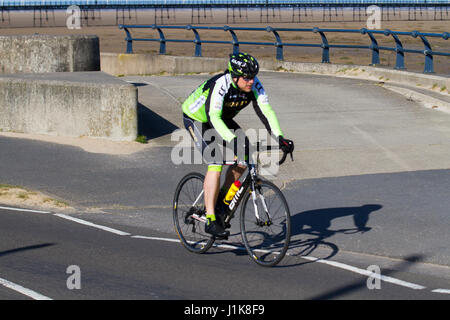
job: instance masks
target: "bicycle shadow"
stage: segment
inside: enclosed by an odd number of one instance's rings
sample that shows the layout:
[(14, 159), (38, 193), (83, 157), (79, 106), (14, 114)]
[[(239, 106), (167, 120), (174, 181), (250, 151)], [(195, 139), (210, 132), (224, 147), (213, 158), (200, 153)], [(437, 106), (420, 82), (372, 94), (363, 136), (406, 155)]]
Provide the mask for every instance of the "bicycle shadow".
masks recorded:
[[(381, 209), (383, 205), (375, 204), (366, 204), (366, 205), (355, 207), (342, 207), (318, 209), (299, 212), (291, 217), (291, 240), (288, 252), (290, 256), (307, 256), (311, 254), (319, 248), (324, 249), (320, 251), (321, 259), (328, 259), (336, 255), (339, 251), (339, 247), (333, 243), (326, 240), (337, 234), (347, 234), (364, 233), (370, 231), (372, 228), (367, 226), (370, 214)], [(333, 220), (345, 217), (352, 217), (354, 226), (348, 228), (336, 229), (331, 229)], [(310, 237), (304, 238), (305, 235)]]
[[(347, 234), (364, 233), (370, 231), (371, 227), (367, 226), (370, 214), (381, 209), (384, 206), (377, 204), (366, 204), (366, 205), (355, 207), (343, 207), (327, 208), (304, 211), (291, 215), (291, 238), (287, 255), (291, 257), (298, 257), (307, 256), (313, 253), (315, 257), (322, 259), (329, 259), (336, 255), (339, 251), (339, 247), (327, 239), (337, 234)], [(236, 232), (230, 235), (230, 240), (225, 243), (237, 247), (228, 249), (208, 252), (208, 254), (214, 254), (226, 252), (231, 252), (239, 256), (248, 254), (239, 239), (240, 233)], [(352, 217), (354, 226), (335, 230), (331, 228), (333, 220), (344, 217)], [(275, 267), (290, 267), (312, 263), (315, 261), (303, 261), (305, 262), (291, 264), (288, 262)], [(270, 241), (276, 243), (285, 239), (281, 234), (279, 239), (272, 235)]]

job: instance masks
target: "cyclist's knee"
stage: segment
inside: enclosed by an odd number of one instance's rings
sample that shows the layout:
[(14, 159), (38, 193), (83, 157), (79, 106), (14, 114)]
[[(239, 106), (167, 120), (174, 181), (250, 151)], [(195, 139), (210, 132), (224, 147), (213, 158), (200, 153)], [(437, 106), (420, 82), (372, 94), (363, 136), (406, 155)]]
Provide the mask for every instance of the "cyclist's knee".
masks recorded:
[(236, 163), (231, 166), (231, 170), (233, 170), (233, 171), (242, 173), (243, 172), (247, 169), (247, 164), (244, 162), (238, 162), (240, 163)]
[(245, 170), (247, 168), (247, 164), (245, 163), (238, 163), (237, 166), (239, 169)]

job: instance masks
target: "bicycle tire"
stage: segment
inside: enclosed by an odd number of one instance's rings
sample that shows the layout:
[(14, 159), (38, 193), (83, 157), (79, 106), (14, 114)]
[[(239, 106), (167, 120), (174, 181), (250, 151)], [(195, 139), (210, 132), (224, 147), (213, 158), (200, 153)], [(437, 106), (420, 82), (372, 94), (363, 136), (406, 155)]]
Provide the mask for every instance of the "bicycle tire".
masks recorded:
[[(199, 197), (203, 188), (204, 177), (201, 173), (192, 172), (183, 177), (178, 184), (174, 195), (173, 206), (173, 217), (175, 230), (183, 246), (191, 252), (198, 253), (205, 253), (213, 244), (215, 239), (204, 231), (204, 223), (197, 219), (206, 219), (203, 195)], [(198, 217), (193, 219), (194, 214)], [(193, 205), (196, 200), (198, 201)]]
[(240, 219), (241, 231), (241, 235), (246, 249), (251, 259), (261, 266), (270, 267), (274, 266), (280, 262), (284, 257), (288, 249), (291, 235), (291, 221), (289, 207), (283, 194), (279, 188), (271, 182), (266, 180), (260, 180), (257, 184), (256, 197), (258, 213), (264, 222), (268, 221), (266, 212), (258, 192), (262, 192), (271, 218), (272, 225), (258, 223), (256, 218), (252, 193), (248, 192), (242, 202)]

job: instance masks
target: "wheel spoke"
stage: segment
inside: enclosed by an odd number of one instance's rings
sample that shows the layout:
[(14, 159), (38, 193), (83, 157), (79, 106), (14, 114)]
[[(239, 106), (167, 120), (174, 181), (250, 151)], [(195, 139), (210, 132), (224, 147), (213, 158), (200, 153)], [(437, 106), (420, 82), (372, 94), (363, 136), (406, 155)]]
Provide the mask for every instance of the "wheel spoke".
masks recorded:
[(205, 213), (204, 207), (203, 190), (203, 185), (204, 177), (197, 173), (191, 173), (184, 177), (180, 182), (175, 193), (174, 204), (173, 215), (175, 228), (183, 246), (190, 251), (198, 253), (203, 253), (211, 247), (214, 241), (210, 236), (204, 232), (204, 222), (201, 218)]
[[(259, 223), (255, 216), (253, 198), (248, 195), (244, 200), (241, 215), (241, 231), (244, 243), (250, 255), (255, 262), (264, 266), (272, 266), (277, 264), (284, 256), (288, 247), (290, 239), (290, 218), (289, 209), (286, 201), (280, 190), (270, 182), (265, 181), (261, 183), (259, 190), (263, 195), (263, 197), (256, 197), (256, 202), (257, 208), (260, 218)], [(266, 205), (264, 207), (263, 198)]]

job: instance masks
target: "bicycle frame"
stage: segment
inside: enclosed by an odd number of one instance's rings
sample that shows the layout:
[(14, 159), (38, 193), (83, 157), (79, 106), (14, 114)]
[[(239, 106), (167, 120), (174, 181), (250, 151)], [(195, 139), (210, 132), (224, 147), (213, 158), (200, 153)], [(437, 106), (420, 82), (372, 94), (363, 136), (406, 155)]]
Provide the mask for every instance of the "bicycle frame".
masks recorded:
[[(241, 186), (232, 199), (227, 208), (225, 222), (229, 223), (243, 198), (243, 195), (247, 192), (248, 188), (251, 188), (252, 194), (252, 198), (255, 211), (255, 215), (259, 224), (261, 221), (256, 203), (256, 196), (257, 198), (256, 189), (256, 185), (258, 180), (257, 171), (257, 166), (254, 164), (247, 163), (248, 169), (248, 173)], [(264, 197), (261, 193), (260, 195), (264, 209), (269, 220), (262, 224), (271, 224), (271, 218), (268, 211), (265, 201)]]
[[(257, 148), (257, 157), (255, 162), (245, 161), (246, 169), (241, 180), (242, 184), (226, 206), (222, 203), (222, 199), (219, 199), (220, 208), (216, 212), (224, 229), (231, 228), (230, 222), (241, 203), (245, 201), (242, 205), (240, 215), (240, 232), (246, 249), (253, 261), (262, 266), (273, 266), (282, 260), (287, 251), (291, 232), (289, 207), (281, 191), (275, 184), (265, 180), (257, 174), (259, 165), (265, 166), (259, 162), (259, 152)], [(179, 183), (175, 192), (173, 217), (176, 231), (184, 247), (195, 253), (204, 253), (211, 247), (216, 239), (228, 239), (229, 233), (223, 237), (208, 236), (201, 229), (201, 224), (207, 224), (206, 209), (203, 203), (204, 189), (200, 189), (199, 181), (204, 181), (205, 177), (201, 173), (192, 172), (185, 176)], [(273, 203), (272, 194), (280, 203), (280, 207), (286, 211), (279, 211), (276, 204), (276, 212), (269, 213)], [(223, 165), (237, 165), (236, 161), (225, 163)], [(274, 193), (263, 194), (266, 190), (272, 190)], [(182, 205), (177, 209), (178, 199)], [(253, 211), (250, 202), (250, 196), (253, 203)], [(183, 188), (186, 188), (191, 191), (186, 193)], [(277, 218), (280, 213), (282, 218)], [(280, 220), (280, 226), (276, 225)], [(186, 195), (180, 198), (181, 194)], [(283, 160), (286, 158), (284, 154)]]
[[(229, 223), (234, 216), (234, 214), (248, 189), (251, 188), (254, 211), (257, 220), (257, 224), (261, 226), (267, 225), (269, 226), (272, 224), (270, 215), (266, 203), (264, 196), (261, 194), (259, 194), (265, 212), (268, 219), (267, 221), (262, 221), (260, 216), (258, 212), (256, 201), (257, 198), (256, 185), (259, 179), (257, 172), (258, 172), (259, 156), (260, 146), (259, 141), (256, 145), (257, 154), (255, 163), (246, 162), (248, 169), (248, 173), (239, 189), (233, 197), (227, 207), (225, 223)], [(197, 220), (206, 223), (206, 218), (193, 214), (192, 217)], [(205, 192), (202, 190), (192, 206), (195, 206), (203, 194)], [(288, 153), (285, 153), (279, 163), (280, 164), (284, 162)], [(224, 161), (225, 165), (235, 164), (235, 162), (232, 163)]]

